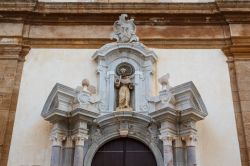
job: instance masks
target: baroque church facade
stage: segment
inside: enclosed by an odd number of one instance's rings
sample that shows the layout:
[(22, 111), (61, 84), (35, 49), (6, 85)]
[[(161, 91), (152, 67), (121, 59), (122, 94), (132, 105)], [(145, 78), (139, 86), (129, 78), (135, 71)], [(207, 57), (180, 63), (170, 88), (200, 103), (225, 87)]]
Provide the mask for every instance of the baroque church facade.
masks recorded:
[(0, 126), (0, 166), (151, 166), (248, 166), (250, 149), (249, 137), (250, 107), (250, 58), (249, 31), (250, 1), (199, 1), (191, 0), (187, 2), (175, 1), (121, 1), (113, 0), (107, 1), (79, 2), (35, 0), (0, 1), (0, 33), (1, 37), (0, 44)]

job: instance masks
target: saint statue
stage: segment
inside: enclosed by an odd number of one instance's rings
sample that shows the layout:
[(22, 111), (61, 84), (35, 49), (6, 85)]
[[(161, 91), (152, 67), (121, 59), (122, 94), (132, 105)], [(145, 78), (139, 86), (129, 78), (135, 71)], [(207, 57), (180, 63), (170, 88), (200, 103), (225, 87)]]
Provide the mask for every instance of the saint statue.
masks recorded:
[(118, 92), (118, 106), (116, 110), (119, 111), (132, 111), (132, 108), (130, 106), (130, 89), (131, 91), (134, 87), (133, 83), (132, 82), (130, 77), (126, 74), (127, 72), (126, 68), (121, 68), (120, 70), (120, 74), (119, 78), (115, 80), (115, 86), (119, 89)]

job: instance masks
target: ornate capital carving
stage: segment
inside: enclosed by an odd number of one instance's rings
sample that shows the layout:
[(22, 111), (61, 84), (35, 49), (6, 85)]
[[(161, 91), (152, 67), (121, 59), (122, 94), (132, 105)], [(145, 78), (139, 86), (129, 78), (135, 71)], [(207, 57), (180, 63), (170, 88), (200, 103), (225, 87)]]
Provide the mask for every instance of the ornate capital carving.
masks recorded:
[(73, 144), (73, 140), (71, 136), (69, 136), (66, 138), (66, 142), (64, 146), (65, 147), (70, 148), (74, 147)]
[(196, 134), (189, 134), (191, 135), (184, 136), (183, 135), (182, 140), (185, 140), (186, 144), (186, 146), (196, 146), (197, 144), (197, 139), (198, 141), (197, 136)]
[(174, 137), (175, 136), (169, 135), (160, 135), (159, 138), (160, 139), (162, 140), (164, 145), (171, 146), (173, 146), (172, 141), (173, 143)]
[(62, 146), (62, 143), (65, 139), (66, 141), (66, 135), (62, 133), (58, 132), (60, 131), (56, 131), (52, 133), (50, 139), (52, 142), (52, 146)]
[(78, 146), (84, 146), (84, 142), (87, 138), (88, 140), (88, 135), (83, 133), (79, 133), (75, 135), (74, 134), (73, 138), (75, 142), (75, 145)]
[(179, 148), (182, 147), (183, 147), (183, 141), (181, 137), (179, 136), (178, 136), (174, 138), (175, 143), (175, 147), (178, 147), (176, 148), (180, 147)]

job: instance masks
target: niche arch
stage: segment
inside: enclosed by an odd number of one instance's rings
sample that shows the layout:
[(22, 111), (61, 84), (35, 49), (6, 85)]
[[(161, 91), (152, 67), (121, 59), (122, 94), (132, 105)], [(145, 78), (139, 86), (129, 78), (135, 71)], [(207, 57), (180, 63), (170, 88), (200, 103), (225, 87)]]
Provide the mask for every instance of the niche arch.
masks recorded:
[(157, 58), (156, 54), (152, 51), (148, 50), (143, 44), (138, 42), (134, 43), (113, 43), (107, 44), (101, 48), (94, 54), (92, 58), (98, 63), (98, 83), (99, 81), (98, 89), (102, 103), (106, 103), (106, 104), (101, 111), (103, 113), (107, 113), (115, 111), (116, 103), (116, 99), (114, 84), (116, 73), (116, 66), (124, 62), (128, 63), (134, 67), (135, 71), (134, 78), (134, 82), (135, 86), (132, 100), (133, 106), (133, 111), (143, 113), (149, 113), (150, 110), (147, 99), (153, 94), (151, 94), (152, 80), (152, 76)]

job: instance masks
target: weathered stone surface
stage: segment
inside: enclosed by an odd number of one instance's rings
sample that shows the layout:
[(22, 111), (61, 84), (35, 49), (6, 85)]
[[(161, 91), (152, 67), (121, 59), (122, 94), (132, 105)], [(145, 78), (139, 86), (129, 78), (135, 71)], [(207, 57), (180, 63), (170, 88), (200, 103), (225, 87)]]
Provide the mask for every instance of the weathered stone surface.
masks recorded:
[(249, 161), (249, 157), (248, 156), (249, 152), (247, 147), (249, 146), (249, 132), (248, 127), (245, 125), (248, 124), (250, 119), (249, 120), (250, 115), (248, 111), (249, 111), (248, 104), (249, 106), (247, 99), (250, 91), (244, 89), (248, 89), (248, 87), (246, 87), (246, 83), (249, 79), (248, 75), (249, 67), (249, 62), (247, 61), (233, 61), (233, 58), (229, 58), (229, 67), (230, 75), (231, 87), (232, 91), (235, 115), (237, 128), (238, 139), (240, 148), (241, 158), (242, 165), (248, 165)]
[(250, 91), (239, 91), (239, 97), (241, 101), (250, 101)]
[(84, 154), (84, 146), (77, 146), (75, 147), (74, 158), (74, 162), (73, 166), (82, 166), (84, 162), (84, 157), (86, 156), (83, 156), (87, 153), (85, 152)]
[(250, 24), (231, 24), (230, 27), (232, 36), (250, 36)]
[[(12, 55), (10, 56), (11, 58), (14, 53), (14, 57), (21, 57), (22, 51), (21, 47), (17, 46), (17, 47), (9, 50), (8, 46), (7, 46), (8, 49), (4, 49), (7, 47), (2, 46), (0, 48), (0, 102), (0, 117), (1, 121), (0, 126), (1, 130), (0, 135), (0, 143), (2, 147), (2, 151), (0, 151), (0, 165), (3, 166), (7, 165), (8, 156), (9, 152), (10, 144), (12, 136), (12, 132), (14, 123), (15, 114), (19, 89), (23, 64), (23, 62), (19, 61), (16, 59), (10, 60), (12, 59), (5, 59), (3, 58), (3, 54), (8, 54)], [(18, 25), (17, 27), (6, 30), (7, 31), (11, 33), (15, 34), (15, 28), (19, 29), (18, 28)], [(6, 113), (2, 114), (1, 113), (5, 112)]]
[(50, 166), (60, 166), (62, 165), (61, 160), (62, 162), (62, 147), (60, 146), (53, 146), (52, 149), (51, 163)]
[(193, 166), (197, 165), (196, 160), (196, 152), (195, 147), (191, 146), (189, 147), (187, 147), (187, 166)]
[(173, 147), (169, 145), (164, 145), (164, 166), (174, 166), (173, 157)]
[(7, 37), (16, 36), (21, 36), (22, 34), (22, 32), (23, 24), (19, 23), (0, 23), (0, 27), (1, 31), (0, 32), (0, 36), (9, 36)]
[[(249, 111), (250, 113), (250, 101), (240, 101), (242, 111), (244, 112), (245, 111)], [(249, 92), (250, 92), (250, 91), (249, 90)]]

